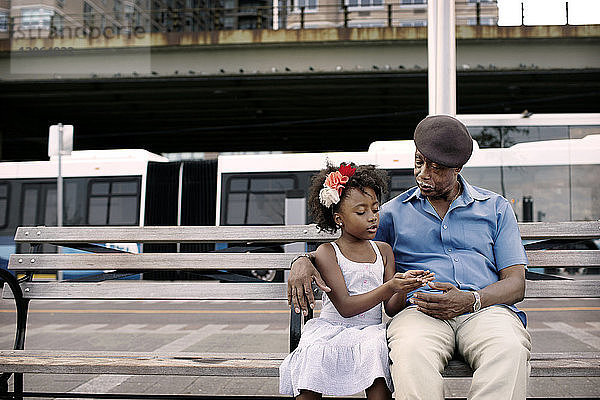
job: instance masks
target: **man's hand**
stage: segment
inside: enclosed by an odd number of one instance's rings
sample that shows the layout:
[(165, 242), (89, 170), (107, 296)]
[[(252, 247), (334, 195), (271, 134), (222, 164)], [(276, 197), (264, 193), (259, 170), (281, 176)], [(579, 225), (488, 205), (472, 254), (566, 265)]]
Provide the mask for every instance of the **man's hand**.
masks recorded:
[(296, 313), (298, 313), (302, 310), (303, 315), (308, 315), (308, 305), (312, 310), (314, 307), (314, 296), (311, 284), (313, 280), (320, 289), (326, 292), (332, 291), (325, 283), (311, 261), (306, 257), (301, 257), (292, 264), (287, 284), (288, 305), (293, 306)]
[(411, 302), (417, 306), (417, 310), (421, 311), (435, 318), (443, 320), (447, 320), (471, 311), (474, 302), (474, 298), (472, 294), (468, 292), (461, 291), (453, 285), (449, 283), (437, 282), (430, 282), (429, 287), (443, 292), (439, 294), (418, 292), (411, 298)]

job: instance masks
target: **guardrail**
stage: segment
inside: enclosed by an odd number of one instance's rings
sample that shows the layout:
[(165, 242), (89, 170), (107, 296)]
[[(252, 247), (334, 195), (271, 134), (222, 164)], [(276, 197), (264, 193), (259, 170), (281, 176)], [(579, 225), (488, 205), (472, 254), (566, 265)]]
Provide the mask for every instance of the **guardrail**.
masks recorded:
[[(60, 7), (35, 14), (23, 14), (22, 8), (15, 11), (20, 15), (11, 15), (5, 25), (6, 29), (10, 34), (21, 31), (38, 31), (37, 37), (59, 37), (76, 29), (80, 30), (83, 35), (92, 35), (94, 31), (110, 31), (115, 34), (129, 33), (137, 31), (150, 32), (192, 32), (239, 29), (299, 29), (343, 27), (415, 27), (427, 25), (427, 7), (426, 0), (405, 1), (387, 4), (385, 0), (345, 0), (341, 6), (339, 2), (330, 4), (308, 0), (289, 0), (288, 5), (281, 7), (270, 5), (252, 5), (235, 7), (185, 8), (160, 7), (147, 10), (132, 5), (125, 8), (115, 9), (96, 5), (84, 13), (75, 14), (64, 12)], [(496, 25), (498, 18), (498, 8), (495, 0), (489, 1), (465, 0), (456, 2), (456, 25)]]

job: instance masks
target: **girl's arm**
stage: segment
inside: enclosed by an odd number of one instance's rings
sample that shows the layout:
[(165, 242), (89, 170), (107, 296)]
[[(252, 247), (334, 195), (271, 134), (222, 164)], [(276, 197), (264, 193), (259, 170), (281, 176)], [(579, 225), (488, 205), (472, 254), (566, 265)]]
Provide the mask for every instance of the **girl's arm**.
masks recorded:
[[(315, 264), (322, 277), (331, 290), (328, 294), (328, 296), (342, 317), (348, 318), (369, 310), (377, 305), (393, 296), (397, 288), (397, 282), (391, 279), (387, 282), (373, 290), (359, 295), (349, 295), (342, 272), (337, 262), (334, 249), (331, 244), (327, 243), (319, 246), (315, 253)], [(409, 278), (416, 287), (422, 286), (415, 278)]]
[(384, 259), (384, 280), (385, 284), (393, 283), (396, 292), (388, 299), (384, 301), (384, 308), (387, 315), (391, 318), (406, 307), (406, 295), (412, 291), (417, 289), (433, 279), (434, 274), (428, 271), (416, 270), (411, 270), (404, 273), (396, 273), (394, 255), (392, 248), (388, 243), (381, 242), (377, 242)]

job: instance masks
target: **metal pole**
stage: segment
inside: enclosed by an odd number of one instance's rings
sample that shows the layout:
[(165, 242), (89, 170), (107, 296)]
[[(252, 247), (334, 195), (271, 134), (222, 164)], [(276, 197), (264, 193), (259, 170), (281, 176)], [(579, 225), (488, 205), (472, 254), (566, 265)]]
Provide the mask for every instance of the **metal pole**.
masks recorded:
[(63, 188), (62, 165), (62, 156), (63, 148), (62, 150), (63, 138), (63, 124), (59, 122), (58, 127), (58, 164), (57, 187), (56, 197), (57, 199), (57, 226), (60, 227), (63, 225)]
[(442, 0), (430, 0), (428, 4), (428, 79), (429, 115), (441, 114), (456, 115), (456, 51), (455, 28), (455, 12), (454, 1)]
[(521, 2), (521, 24), (522, 26), (525, 25), (524, 22), (524, 4), (525, 3)]
[(566, 19), (566, 25), (569, 25), (569, 10), (568, 1), (565, 2)]

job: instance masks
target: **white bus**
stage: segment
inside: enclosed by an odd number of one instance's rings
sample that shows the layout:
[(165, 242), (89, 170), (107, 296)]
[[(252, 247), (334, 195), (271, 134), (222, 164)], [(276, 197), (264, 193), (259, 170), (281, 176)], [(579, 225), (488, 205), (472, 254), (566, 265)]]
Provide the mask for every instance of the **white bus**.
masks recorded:
[[(510, 201), (520, 222), (544, 221), (576, 221), (600, 219), (600, 114), (554, 114), (550, 115), (462, 115), (456, 116), (465, 123), (474, 139), (473, 155), (462, 171), (462, 175), (472, 184), (500, 193)], [(396, 196), (414, 185), (413, 168), (415, 147), (411, 140), (373, 142), (366, 152), (293, 153), (220, 156), (218, 166), (217, 225), (268, 225), (285, 223), (286, 192), (298, 198), (298, 190), (306, 195), (311, 176), (329, 161), (334, 164), (351, 161), (360, 164), (373, 164), (388, 171), (391, 180), (389, 197)], [(272, 272), (263, 274), (271, 278), (281, 278)], [(308, 216), (306, 222), (311, 222)]]
[[(220, 155), (217, 160), (171, 161), (164, 157), (141, 150), (74, 151), (70, 156), (63, 156), (62, 173), (64, 180), (63, 226), (115, 225), (146, 226), (203, 225), (264, 225), (285, 224), (286, 196), (302, 199), (306, 195), (311, 176), (329, 161), (335, 164), (351, 161), (359, 164), (370, 163), (387, 170), (391, 177), (390, 196), (394, 196), (413, 186), (414, 145), (410, 140), (373, 142), (365, 152), (299, 153)], [(519, 221), (600, 220), (600, 114), (568, 114), (534, 115), (527, 117), (516, 115), (459, 115), (475, 139), (474, 154), (462, 172), (470, 183), (498, 192), (511, 202)], [(0, 162), (0, 267), (5, 267), (10, 253), (30, 251), (26, 246), (17, 247), (13, 240), (16, 226), (56, 225), (56, 194), (57, 160), (53, 158), (47, 161)], [(196, 244), (146, 244), (143, 248), (127, 249), (148, 252), (259, 251), (284, 251), (280, 245), (266, 250), (259, 246), (239, 246)], [(239, 278), (225, 271), (216, 274), (159, 272), (143, 276), (150, 279), (214, 279), (229, 280), (258, 279), (265, 280), (282, 279), (281, 274), (266, 270), (251, 270)], [(294, 223), (311, 223), (303, 206)]]

